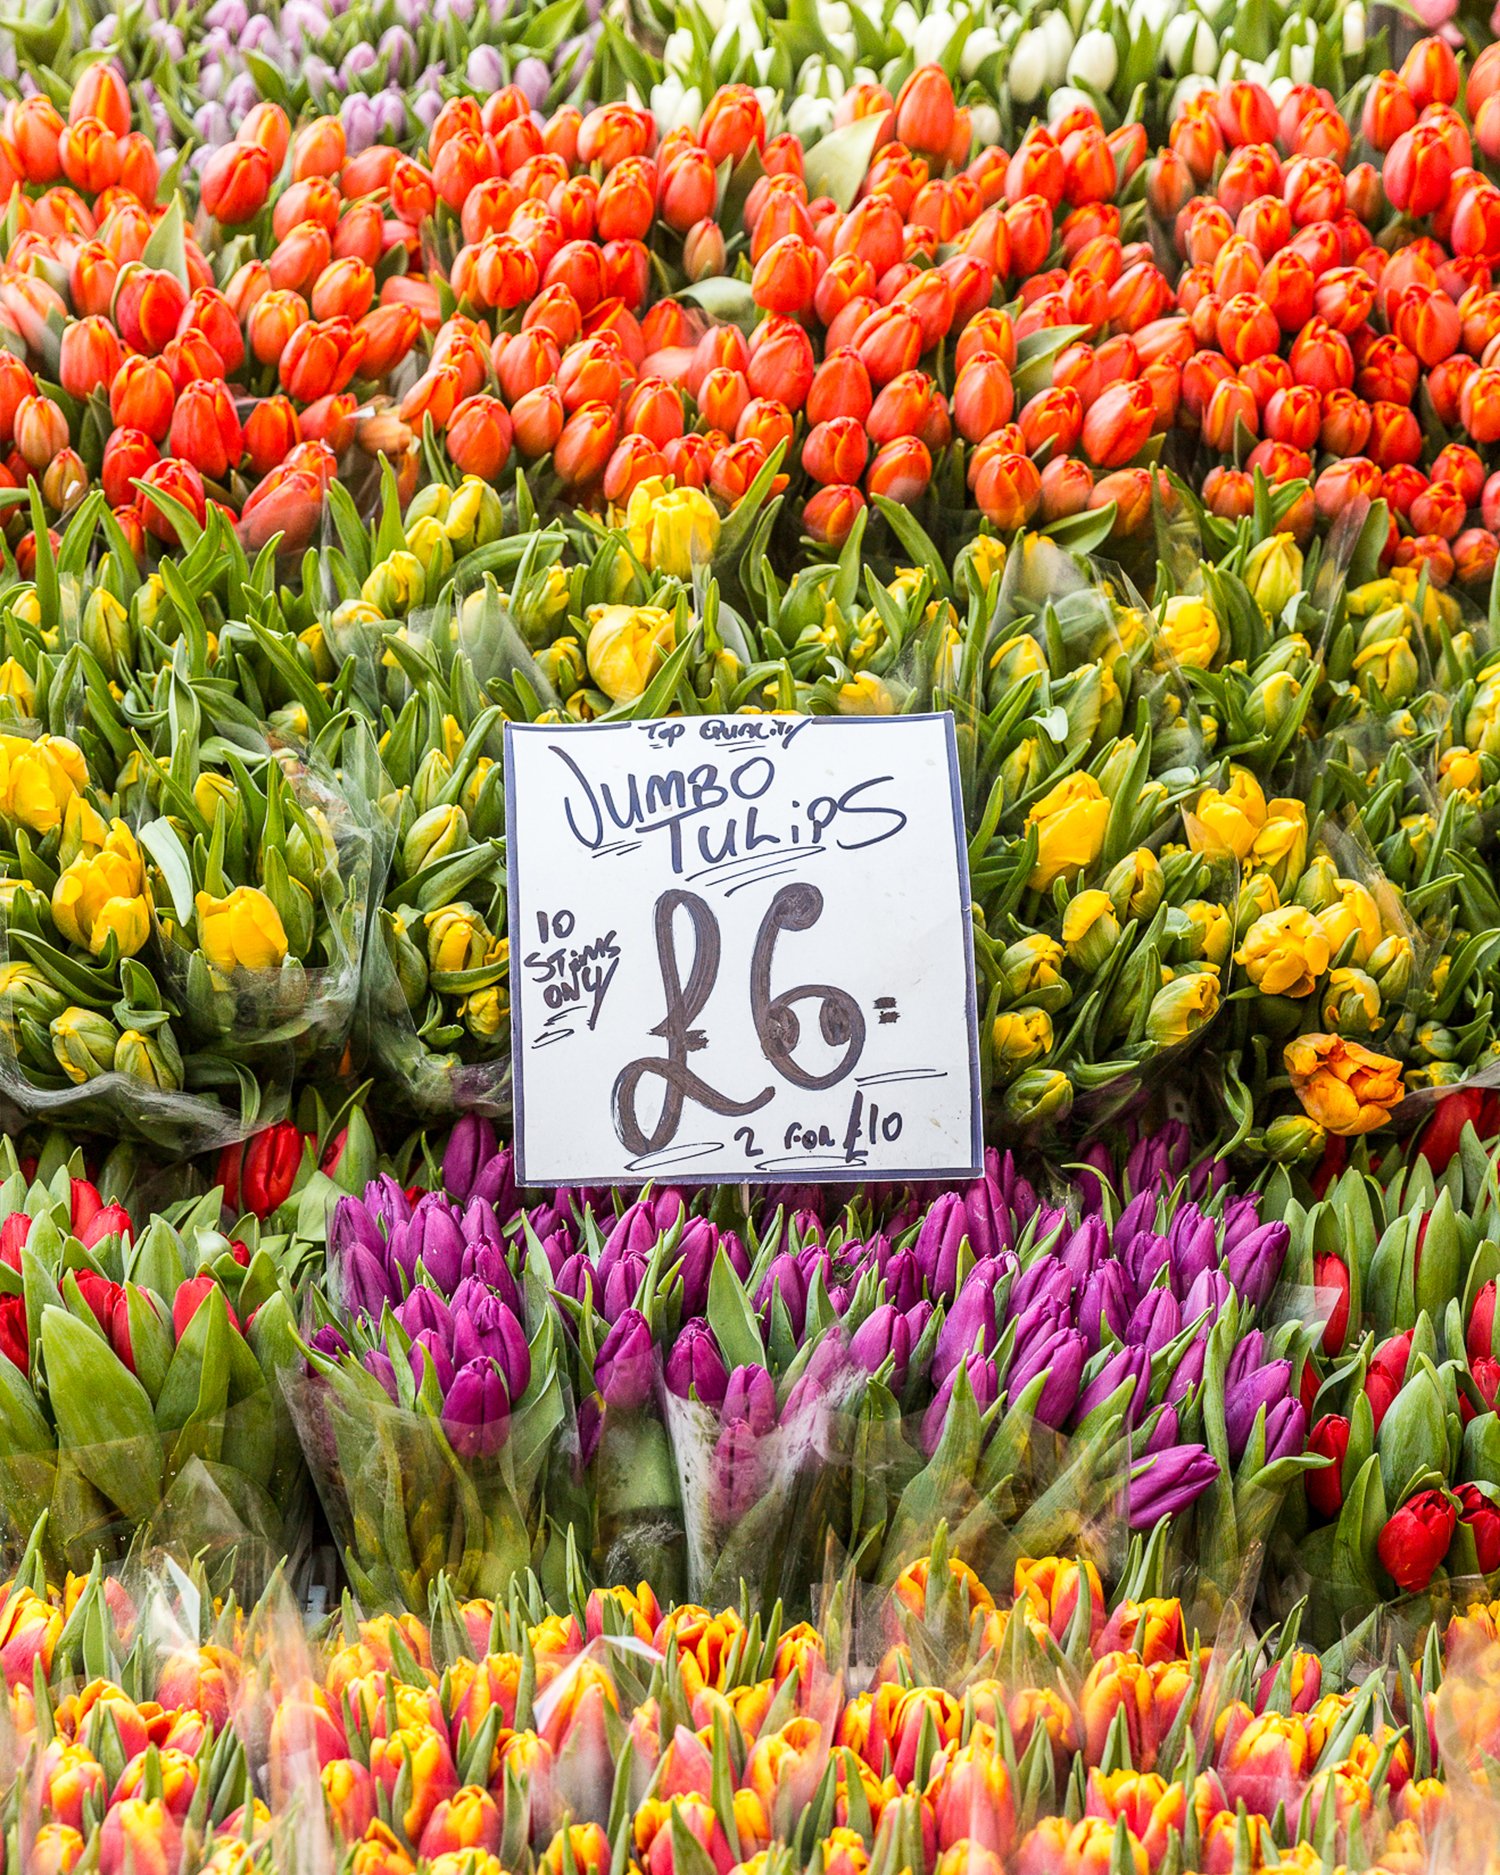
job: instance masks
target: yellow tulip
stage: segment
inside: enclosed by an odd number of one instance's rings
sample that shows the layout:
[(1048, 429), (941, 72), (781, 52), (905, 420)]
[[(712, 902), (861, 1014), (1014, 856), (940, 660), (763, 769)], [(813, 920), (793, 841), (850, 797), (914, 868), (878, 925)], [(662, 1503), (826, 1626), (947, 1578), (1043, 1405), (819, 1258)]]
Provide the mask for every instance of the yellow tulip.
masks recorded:
[(1257, 544), (1248, 557), (1244, 572), (1244, 581), (1260, 609), (1270, 618), (1278, 617), (1293, 596), (1302, 589), (1303, 555), (1289, 535), (1278, 533)]
[(1439, 793), (1444, 798), (1459, 791), (1470, 792), (1478, 790), (1482, 785), (1482, 773), (1480, 759), (1474, 752), (1464, 746), (1456, 746), (1445, 751), (1438, 761)]
[(1192, 927), (1192, 946), (1198, 958), (1221, 967), (1228, 959), (1233, 946), (1233, 927), (1229, 912), (1224, 906), (1197, 898), (1182, 908)]
[(1338, 953), (1351, 938), (1355, 941), (1348, 961), (1362, 970), (1382, 940), (1383, 928), (1380, 912), (1371, 893), (1357, 881), (1341, 877), (1338, 881), (1339, 897), (1318, 912), (1317, 917), (1334, 953)]
[(838, 714), (845, 716), (888, 716), (895, 713), (895, 700), (888, 686), (877, 676), (869, 672), (861, 672), (851, 681), (840, 686), (837, 695)]
[(1248, 931), (1235, 960), (1246, 968), (1250, 981), (1265, 994), (1298, 998), (1310, 995), (1329, 966), (1331, 951), (1330, 941), (1312, 914), (1294, 903), (1257, 918)]
[(1159, 635), (1160, 649), (1181, 667), (1210, 669), (1220, 649), (1221, 632), (1218, 620), (1205, 600), (1196, 596), (1180, 595), (1168, 599), (1163, 609)]
[(1075, 772), (1057, 784), (1033, 806), (1027, 816), (1026, 827), (1038, 829), (1038, 857), (1028, 882), (1034, 890), (1045, 890), (1059, 877), (1071, 878), (1093, 863), (1102, 849), (1111, 808), (1097, 781), (1085, 772)]
[(708, 566), (717, 547), (722, 524), (712, 500), (701, 490), (689, 487), (669, 489), (661, 478), (651, 477), (639, 484), (632, 492), (626, 511), (626, 529), (632, 550), (648, 570), (689, 581), (696, 566)]
[(1268, 873), (1281, 891), (1285, 891), (1300, 874), (1306, 861), (1307, 837), (1306, 808), (1300, 800), (1282, 798), (1268, 802), (1268, 817), (1256, 836), (1245, 862), (1250, 870)]
[(1109, 893), (1096, 888), (1081, 892), (1068, 903), (1064, 913), (1061, 936), (1070, 956), (1086, 970), (1098, 969), (1104, 963), (1122, 934)]
[(1200, 971), (1179, 975), (1159, 989), (1151, 1002), (1147, 1018), (1147, 1034), (1160, 1047), (1179, 1045), (1209, 1023), (1219, 1010), (1220, 988), (1217, 969), (1211, 966)]
[(81, 749), (63, 737), (43, 736), (34, 740), (9, 734), (0, 735), (0, 811), (9, 819), (42, 836), (50, 834), (60, 826), (68, 801), (85, 787), (89, 776)]
[(195, 899), (200, 947), (215, 970), (226, 976), (238, 969), (270, 969), (278, 967), (288, 955), (288, 943), (281, 917), (269, 896), (258, 888), (239, 885), (222, 899), (200, 890)]
[(675, 646), (675, 630), (672, 615), (659, 607), (618, 605), (593, 606), (588, 613), (587, 665), (594, 682), (612, 701), (631, 701), (641, 696)]
[(1019, 1070), (1040, 1060), (1051, 1051), (1053, 1044), (1053, 1025), (1046, 1010), (1027, 1007), (999, 1014), (992, 1025), (992, 1043), (997, 1065), (1007, 1071)]
[(1345, 1136), (1361, 1134), (1382, 1126), (1403, 1096), (1401, 1065), (1396, 1059), (1384, 1056), (1337, 1035), (1313, 1033), (1295, 1038), (1284, 1050), (1284, 1060), (1294, 1091), (1307, 1114), (1330, 1132)]
[(450, 974), (475, 969), (488, 960), (491, 936), (484, 921), (470, 905), (458, 901), (426, 915), (428, 964), (433, 971)]
[(1006, 548), (1003, 542), (991, 536), (981, 534), (974, 539), (968, 550), (970, 562), (981, 590), (987, 590), (991, 582), (1003, 571), (1006, 561)]
[(151, 928), (143, 862), (137, 842), (124, 822), (117, 819), (110, 823), (101, 847), (74, 860), (61, 872), (51, 898), (52, 919), (63, 938), (98, 955), (113, 931), (122, 955), (134, 955), (144, 946)]
[(1247, 858), (1267, 818), (1266, 800), (1258, 781), (1250, 770), (1233, 766), (1226, 790), (1205, 789), (1188, 819), (1189, 841), (1195, 851), (1226, 850), (1242, 861)]

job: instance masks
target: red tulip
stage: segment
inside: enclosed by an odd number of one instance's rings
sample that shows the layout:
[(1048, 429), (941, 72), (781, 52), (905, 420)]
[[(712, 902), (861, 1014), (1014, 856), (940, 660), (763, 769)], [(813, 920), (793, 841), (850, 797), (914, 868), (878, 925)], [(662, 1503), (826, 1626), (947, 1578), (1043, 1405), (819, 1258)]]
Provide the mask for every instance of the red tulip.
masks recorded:
[(224, 1191), (226, 1207), (235, 1212), (249, 1212), (262, 1220), (280, 1207), (290, 1195), (303, 1159), (304, 1136), (290, 1121), (282, 1121), (251, 1136), (247, 1142), (226, 1147), (219, 1156), (217, 1178)]
[(1310, 1506), (1319, 1517), (1329, 1522), (1337, 1517), (1343, 1502), (1342, 1468), (1347, 1454), (1350, 1436), (1350, 1422), (1341, 1415), (1326, 1415), (1315, 1424), (1308, 1438), (1308, 1452), (1331, 1460), (1328, 1467), (1305, 1473), (1305, 1489)]
[(1442, 1490), (1429, 1490), (1417, 1493), (1396, 1511), (1384, 1525), (1377, 1541), (1377, 1553), (1382, 1566), (1404, 1593), (1419, 1593), (1427, 1587), (1448, 1550), (1458, 1519), (1455, 1504)]

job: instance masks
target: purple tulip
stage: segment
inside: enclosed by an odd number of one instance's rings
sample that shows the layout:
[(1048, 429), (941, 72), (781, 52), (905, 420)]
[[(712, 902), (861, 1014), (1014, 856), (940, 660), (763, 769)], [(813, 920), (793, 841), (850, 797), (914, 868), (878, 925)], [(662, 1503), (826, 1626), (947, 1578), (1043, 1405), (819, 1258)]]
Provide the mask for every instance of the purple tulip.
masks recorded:
[(350, 1314), (378, 1321), (387, 1302), (395, 1304), (400, 1299), (401, 1289), (384, 1260), (358, 1244), (343, 1254), (339, 1264), (342, 1280), (343, 1305)]
[(665, 1362), (664, 1377), (667, 1390), (676, 1397), (687, 1399), (695, 1396), (704, 1406), (719, 1408), (725, 1401), (729, 1379), (728, 1371), (708, 1322), (700, 1318), (688, 1321), (674, 1341)]
[(1184, 1206), (1169, 1228), (1168, 1241), (1172, 1286), (1179, 1299), (1185, 1295), (1200, 1276), (1217, 1269), (1219, 1261), (1215, 1220), (1201, 1216), (1196, 1206)]
[(978, 1409), (981, 1415), (991, 1407), (999, 1396), (1000, 1388), (995, 1361), (985, 1356), (973, 1353), (948, 1376), (923, 1417), (921, 1429), (922, 1450), (930, 1457), (940, 1444), (952, 1397), (960, 1375), (966, 1375)]
[(986, 1176), (969, 1185), (963, 1195), (967, 1235), (976, 1254), (981, 1260), (990, 1259), (1011, 1245), (1011, 1231), (1010, 1220), (999, 1187)]
[(757, 1289), (753, 1302), (764, 1328), (768, 1331), (775, 1302), (779, 1298), (787, 1312), (793, 1335), (799, 1342), (805, 1330), (807, 1294), (806, 1280), (797, 1258), (784, 1250), (775, 1257), (767, 1268)]
[(632, 1308), (624, 1311), (610, 1329), (597, 1354), (594, 1373), (595, 1383), (607, 1406), (619, 1412), (637, 1412), (651, 1398), (654, 1366), (654, 1344), (650, 1327), (644, 1315)]
[(1012, 1284), (1007, 1301), (1007, 1315), (1020, 1318), (1036, 1305), (1046, 1305), (1056, 1311), (1071, 1314), (1074, 1285), (1073, 1276), (1062, 1263), (1053, 1256), (1042, 1256), (1018, 1274)]
[(1040, 1373), (1048, 1376), (1032, 1412), (1037, 1422), (1060, 1431), (1078, 1404), (1078, 1392), (1088, 1352), (1085, 1336), (1071, 1328), (1059, 1327), (1023, 1340), (1017, 1335), (1017, 1353), (1006, 1379), (1007, 1400), (1013, 1404)]
[(1101, 1264), (1088, 1278), (1078, 1302), (1078, 1322), (1093, 1354), (1102, 1346), (1106, 1329), (1117, 1339), (1125, 1338), (1127, 1324), (1131, 1315), (1131, 1293), (1126, 1275), (1119, 1263), (1111, 1260)]
[(480, 44), (469, 52), (465, 68), (465, 83), (476, 92), (490, 95), (502, 89), (506, 81), (504, 60), (496, 47), (490, 44)]
[(1225, 1382), (1226, 1390), (1230, 1389), (1266, 1364), (1267, 1354), (1264, 1335), (1258, 1330), (1254, 1330), (1237, 1341), (1226, 1363)]
[(530, 1382), (531, 1362), (524, 1326), (517, 1313), (496, 1293), (480, 1293), (466, 1296), (461, 1307), (455, 1297), (453, 1316), (453, 1349), (459, 1366), (480, 1357), (499, 1361), (513, 1402), (524, 1394)]
[(1168, 1289), (1159, 1287), (1148, 1292), (1141, 1300), (1132, 1314), (1124, 1335), (1126, 1343), (1142, 1348), (1150, 1355), (1154, 1355), (1175, 1339), (1182, 1326), (1182, 1314), (1176, 1299)]
[(886, 1293), (890, 1301), (904, 1313), (908, 1313), (924, 1298), (922, 1268), (914, 1250), (909, 1248), (891, 1254), (883, 1272)]
[(419, 1200), (407, 1229), (406, 1243), (400, 1266), (412, 1278), (419, 1263), (431, 1282), (445, 1294), (451, 1294), (461, 1278), (464, 1238), (452, 1206), (439, 1193), (429, 1193)]
[(602, 1255), (596, 1274), (598, 1285), (595, 1304), (607, 1322), (613, 1323), (634, 1305), (647, 1273), (650, 1258), (640, 1253), (618, 1253), (607, 1265)]
[(1135, 1467), (1124, 1492), (1126, 1512), (1130, 1528), (1140, 1531), (1151, 1530), (1162, 1517), (1179, 1515), (1203, 1494), (1220, 1474), (1218, 1464), (1201, 1444), (1169, 1446)]
[(1075, 1287), (1080, 1287), (1097, 1266), (1107, 1251), (1107, 1237), (1103, 1219), (1097, 1216), (1085, 1218), (1060, 1244), (1055, 1254), (1072, 1279)]
[(550, 84), (550, 74), (546, 65), (537, 57), (526, 57), (519, 61), (513, 75), (513, 81), (526, 96), (533, 109), (539, 109), (545, 100)]
[(789, 1390), (781, 1414), (782, 1423), (794, 1422), (811, 1408), (821, 1405), (834, 1394), (850, 1366), (848, 1338), (841, 1326), (834, 1324), (817, 1342), (803, 1369)]
[(1184, 1322), (1192, 1322), (1207, 1312), (1211, 1319), (1217, 1318), (1229, 1304), (1232, 1293), (1228, 1280), (1218, 1269), (1210, 1269), (1203, 1272), (1196, 1278), (1183, 1299), (1182, 1316)]
[(341, 1360), (349, 1355), (350, 1349), (348, 1341), (339, 1329), (332, 1325), (327, 1325), (316, 1332), (309, 1343), (311, 1349), (318, 1354), (332, 1360)]
[(1174, 1406), (1162, 1406), (1153, 1416), (1143, 1449), (1148, 1454), (1158, 1453), (1178, 1443), (1180, 1428), (1179, 1416)]
[(1306, 1411), (1299, 1399), (1286, 1398), (1268, 1410), (1266, 1421), (1266, 1461), (1269, 1465), (1284, 1456), (1300, 1455), (1305, 1449), (1308, 1429)]
[(1291, 1362), (1283, 1360), (1271, 1363), (1226, 1386), (1224, 1401), (1225, 1424), (1232, 1462), (1238, 1463), (1249, 1442), (1257, 1414), (1264, 1408), (1267, 1412), (1288, 1399), (1291, 1379)]
[(913, 1246), (929, 1298), (935, 1301), (951, 1301), (956, 1291), (959, 1253), (967, 1228), (967, 1217), (962, 1199), (955, 1193), (946, 1193), (928, 1211)]
[(939, 1332), (931, 1366), (931, 1382), (938, 1387), (971, 1352), (992, 1353), (998, 1338), (995, 1292), (1006, 1271), (998, 1258), (973, 1267), (948, 1312)]
[(888, 1383), (891, 1391), (899, 1396), (904, 1390), (907, 1382), (910, 1358), (915, 1339), (909, 1318), (891, 1303), (877, 1305), (855, 1333), (850, 1343), (850, 1355), (855, 1365), (873, 1377), (888, 1359), (893, 1363)]
[(493, 1360), (475, 1359), (460, 1367), (447, 1391), (442, 1414), (444, 1428), (456, 1454), (468, 1458), (490, 1458), (503, 1447), (508, 1433), (511, 1403), (504, 1379)]
[(456, 1310), (462, 1298), (468, 1299), (479, 1294), (496, 1295), (518, 1316), (524, 1312), (520, 1287), (508, 1264), (505, 1253), (497, 1243), (481, 1242), (467, 1246), (462, 1261), (462, 1276), (452, 1298)]
[(775, 1386), (767, 1369), (759, 1365), (743, 1365), (735, 1368), (729, 1375), (721, 1415), (725, 1423), (742, 1423), (757, 1437), (768, 1435), (776, 1425)]
[(1127, 1272), (1138, 1294), (1142, 1294), (1154, 1286), (1162, 1270), (1170, 1271), (1171, 1252), (1165, 1236), (1145, 1230), (1137, 1232), (1121, 1253)]
[(448, 1304), (431, 1287), (420, 1285), (412, 1289), (407, 1297), (395, 1310), (395, 1317), (407, 1334), (414, 1338), (426, 1331), (432, 1331), (446, 1343), (452, 1338), (453, 1316)]
[(1127, 1382), (1132, 1383), (1132, 1390), (1125, 1404), (1125, 1424), (1133, 1428), (1145, 1410), (1149, 1387), (1150, 1357), (1143, 1348), (1127, 1346), (1110, 1358), (1095, 1378), (1086, 1385), (1079, 1396), (1074, 1414), (1074, 1424), (1081, 1424), (1095, 1408), (1106, 1401)]
[(439, 1390), (445, 1395), (452, 1384), (455, 1372), (454, 1362), (446, 1337), (436, 1331), (425, 1329), (413, 1337), (409, 1354), (409, 1361), (414, 1381), (420, 1387), (423, 1382), (426, 1365), (426, 1358), (430, 1358)]
[(1269, 1299), (1280, 1276), (1289, 1242), (1290, 1233), (1287, 1225), (1280, 1221), (1271, 1221), (1247, 1232), (1230, 1246), (1226, 1230), (1226, 1271), (1232, 1287), (1255, 1309), (1261, 1309)]
[(1184, 1351), (1169, 1383), (1165, 1397), (1167, 1403), (1176, 1406), (1186, 1399), (1189, 1392), (1202, 1382), (1207, 1348), (1206, 1331), (1200, 1330)]
[(363, 1366), (379, 1383), (394, 1404), (399, 1403), (399, 1393), (393, 1364), (390, 1358), (383, 1350), (375, 1349), (366, 1353), (363, 1358)]

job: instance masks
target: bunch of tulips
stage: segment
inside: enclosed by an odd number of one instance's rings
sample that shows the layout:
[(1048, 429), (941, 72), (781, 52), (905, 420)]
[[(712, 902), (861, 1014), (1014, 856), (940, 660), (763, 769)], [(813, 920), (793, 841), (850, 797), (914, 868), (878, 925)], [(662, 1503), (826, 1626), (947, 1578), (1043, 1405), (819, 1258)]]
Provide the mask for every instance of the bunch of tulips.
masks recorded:
[(28, 1870), (254, 1875), (294, 1852), (361, 1875), (493, 1875), (500, 1870), (751, 1870), (1078, 1871), (1316, 1871), (1346, 1866), (1402, 1875), (1437, 1866), (1478, 1874), (1493, 1868), (1491, 1765), (1500, 1606), (1475, 1598), (1417, 1632), (1384, 1673), (1300, 1647), (1295, 1620), (1262, 1634), (1234, 1620), (1204, 1631), (1185, 1604), (1161, 1592), (1144, 1551), (1131, 1589), (1109, 1603), (1088, 1566), (1055, 1557), (1022, 1560), (996, 1592), (946, 1553), (942, 1539), (877, 1599), (832, 1604), (820, 1624), (659, 1599), (647, 1583), (546, 1602), (532, 1579), (499, 1600), (459, 1599), (444, 1579), (421, 1609), (363, 1621), (352, 1607), (311, 1632), (275, 1593), (249, 1608), (217, 1597), (204, 1575), (72, 1577), (51, 1589), (32, 1550), (0, 1602), (0, 1654), (8, 1695), (6, 1842)]

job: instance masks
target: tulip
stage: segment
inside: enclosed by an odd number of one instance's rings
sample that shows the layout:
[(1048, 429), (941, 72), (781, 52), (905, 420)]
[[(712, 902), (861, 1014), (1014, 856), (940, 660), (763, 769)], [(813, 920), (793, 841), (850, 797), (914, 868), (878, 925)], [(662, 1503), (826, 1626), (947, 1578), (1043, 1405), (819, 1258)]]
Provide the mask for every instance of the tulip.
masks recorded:
[(1132, 1469), (1126, 1493), (1126, 1511), (1131, 1529), (1151, 1530), (1163, 1516), (1176, 1516), (1192, 1504), (1218, 1476), (1218, 1464), (1201, 1444), (1172, 1446)]
[(1425, 1490), (1414, 1495), (1389, 1518), (1378, 1536), (1376, 1549), (1382, 1567), (1404, 1593), (1418, 1593), (1426, 1589), (1448, 1549), (1459, 1518), (1454, 1502), (1441, 1490)]

